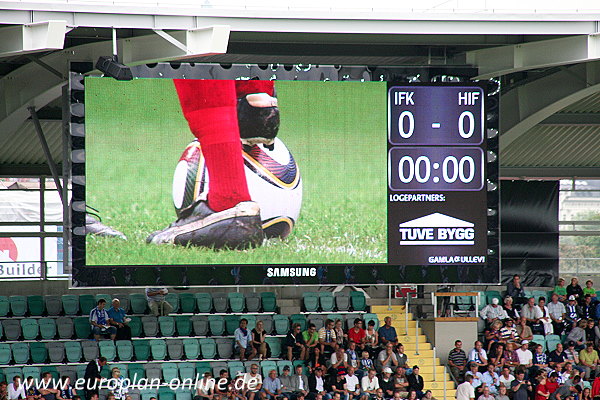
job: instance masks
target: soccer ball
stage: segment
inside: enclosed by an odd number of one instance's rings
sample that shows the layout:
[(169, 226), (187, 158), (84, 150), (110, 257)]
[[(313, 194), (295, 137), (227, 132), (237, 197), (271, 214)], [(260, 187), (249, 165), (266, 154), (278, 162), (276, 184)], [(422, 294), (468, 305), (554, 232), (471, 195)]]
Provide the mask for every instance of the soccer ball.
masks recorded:
[[(272, 146), (259, 145), (245, 146), (242, 152), (248, 187), (251, 199), (259, 204), (263, 229), (267, 238), (279, 237), (286, 238), (291, 232), (300, 212), (302, 201), (302, 182), (298, 166), (290, 152), (281, 140), (276, 138)], [(209, 187), (209, 176), (199, 142), (195, 140), (187, 146), (182, 155), (174, 173), (172, 194), (175, 210), (178, 215), (197, 200), (207, 198)]]

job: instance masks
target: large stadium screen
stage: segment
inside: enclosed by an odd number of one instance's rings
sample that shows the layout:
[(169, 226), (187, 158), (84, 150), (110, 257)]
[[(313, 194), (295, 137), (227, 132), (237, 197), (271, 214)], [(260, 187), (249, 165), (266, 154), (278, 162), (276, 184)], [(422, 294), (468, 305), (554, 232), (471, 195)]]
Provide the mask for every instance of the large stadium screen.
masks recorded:
[(498, 281), (498, 262), (489, 232), (488, 142), (485, 86), (471, 83), (410, 85), (381, 82), (218, 80), (148, 78), (122, 82), (110, 78), (86, 77), (80, 82), (84, 88), (85, 115), (79, 121), (85, 127), (85, 137), (74, 140), (86, 154), (83, 169), (74, 168), (74, 183), (82, 172), (86, 179), (82, 190), (74, 190), (75, 203), (85, 205), (113, 234), (74, 235), (74, 283), (78, 286), (135, 286), (159, 282), (169, 285), (351, 284), (449, 282), (493, 283)]

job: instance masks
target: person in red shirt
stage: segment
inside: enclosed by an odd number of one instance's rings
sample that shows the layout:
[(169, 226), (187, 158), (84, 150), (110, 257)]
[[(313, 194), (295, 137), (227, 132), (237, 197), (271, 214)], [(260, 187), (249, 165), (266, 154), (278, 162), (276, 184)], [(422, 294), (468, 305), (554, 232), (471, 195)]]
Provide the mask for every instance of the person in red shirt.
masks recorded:
[(559, 387), (559, 383), (557, 382), (558, 376), (557, 372), (552, 372), (548, 377), (545, 386), (551, 396)]
[(362, 326), (362, 320), (357, 317), (354, 321), (354, 327), (349, 330), (348, 335), (348, 340), (354, 342), (361, 351), (365, 348), (366, 337), (366, 333)]
[(535, 400), (546, 400), (550, 397), (550, 393), (547, 387), (546, 386), (547, 380), (546, 378), (542, 378), (536, 388), (535, 393)]

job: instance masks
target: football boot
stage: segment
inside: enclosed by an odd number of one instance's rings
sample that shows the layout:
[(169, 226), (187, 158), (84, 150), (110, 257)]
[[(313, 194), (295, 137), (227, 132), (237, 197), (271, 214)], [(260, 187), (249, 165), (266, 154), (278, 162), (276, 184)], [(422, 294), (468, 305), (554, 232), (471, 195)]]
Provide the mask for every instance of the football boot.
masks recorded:
[(86, 214), (85, 224), (85, 228), (86, 234), (91, 234), (99, 236), (110, 237), (116, 237), (127, 241), (127, 237), (121, 232), (111, 227), (104, 224), (90, 214)]
[(267, 145), (272, 145), (274, 140), (278, 133), (280, 122), (280, 116), (276, 98), (264, 93), (249, 94), (238, 100), (237, 111), (240, 136), (242, 143), (250, 146), (261, 143)]

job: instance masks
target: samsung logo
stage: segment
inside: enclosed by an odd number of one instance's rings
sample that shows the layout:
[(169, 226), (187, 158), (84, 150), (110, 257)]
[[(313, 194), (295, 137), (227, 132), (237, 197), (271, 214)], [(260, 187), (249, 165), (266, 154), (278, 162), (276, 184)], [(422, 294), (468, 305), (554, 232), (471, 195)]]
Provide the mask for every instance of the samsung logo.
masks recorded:
[(399, 224), (400, 241), (400, 245), (474, 245), (475, 231), (473, 223), (452, 217), (439, 213), (435, 213)]
[(317, 273), (317, 268), (311, 267), (300, 268), (288, 267), (271, 267), (267, 269), (266, 274), (268, 278), (275, 277), (315, 277)]

